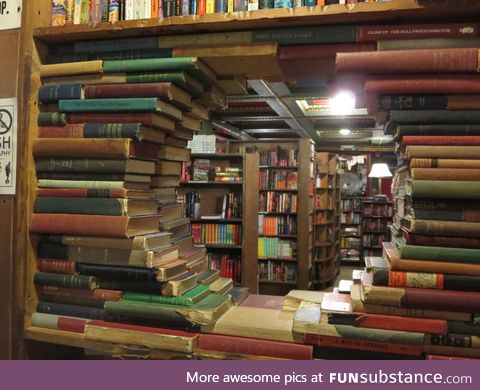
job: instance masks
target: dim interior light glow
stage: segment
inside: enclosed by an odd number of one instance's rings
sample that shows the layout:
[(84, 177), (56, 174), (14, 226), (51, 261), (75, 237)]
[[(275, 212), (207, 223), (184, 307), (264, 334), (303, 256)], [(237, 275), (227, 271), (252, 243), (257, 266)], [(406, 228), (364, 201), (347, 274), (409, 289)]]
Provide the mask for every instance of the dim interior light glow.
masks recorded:
[(352, 132), (351, 131), (350, 129), (343, 129), (339, 130), (339, 133), (342, 135), (348, 135)]
[(355, 97), (353, 93), (345, 91), (340, 92), (331, 99), (331, 108), (332, 112), (336, 115), (346, 115), (350, 114), (355, 107)]

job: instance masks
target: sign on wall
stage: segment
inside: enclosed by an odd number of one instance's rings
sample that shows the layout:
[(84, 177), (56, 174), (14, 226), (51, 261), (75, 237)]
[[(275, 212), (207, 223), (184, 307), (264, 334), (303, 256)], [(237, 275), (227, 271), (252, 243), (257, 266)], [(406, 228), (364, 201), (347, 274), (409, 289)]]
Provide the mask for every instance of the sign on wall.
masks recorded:
[(21, 24), (22, 4), (22, 0), (0, 0), (0, 30), (3, 30), (20, 28)]
[(17, 159), (17, 98), (9, 98), (7, 99), (0, 99), (0, 195), (14, 195), (16, 187)]

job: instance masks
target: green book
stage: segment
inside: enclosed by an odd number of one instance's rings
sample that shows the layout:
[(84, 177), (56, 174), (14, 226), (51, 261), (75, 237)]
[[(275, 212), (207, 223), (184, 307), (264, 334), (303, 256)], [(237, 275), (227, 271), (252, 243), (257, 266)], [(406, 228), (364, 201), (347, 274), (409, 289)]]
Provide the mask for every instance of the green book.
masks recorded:
[(129, 208), (128, 206), (134, 201), (126, 199), (106, 198), (78, 198), (56, 197), (36, 197), (34, 204), (34, 213), (86, 214), (90, 215), (93, 214), (100, 215), (121, 216), (130, 215)]
[(59, 102), (59, 111), (64, 112), (159, 112), (169, 117), (180, 120), (182, 117), (182, 112), (177, 108), (156, 98), (108, 98), (106, 99), (83, 99), (61, 100)]
[(118, 189), (122, 189), (126, 187), (123, 181), (99, 181), (87, 180), (89, 181), (81, 180), (63, 180), (43, 179), (39, 179), (38, 182), (38, 187), (43, 188), (63, 188), (70, 189), (74, 188), (79, 189), (93, 189), (97, 190)]
[(98, 282), (96, 278), (92, 276), (76, 275), (70, 275), (53, 273), (41, 272), (36, 272), (34, 275), (34, 284), (39, 285), (50, 286), (54, 286), (64, 288), (70, 288), (88, 290), (93, 290), (98, 287)]
[(480, 199), (480, 182), (472, 181), (451, 181), (419, 180), (413, 180), (411, 184), (410, 195), (414, 198), (429, 198), (454, 199)]
[(176, 297), (157, 295), (137, 293), (123, 293), (123, 299), (127, 301), (131, 301), (151, 303), (168, 305), (177, 306), (190, 306), (193, 304), (189, 300), (182, 296)]
[(176, 71), (185, 71), (206, 85), (213, 85), (216, 79), (216, 75), (197, 57), (177, 57), (175, 58), (159, 58), (143, 59), (104, 61), (103, 69), (104, 73), (126, 73), (149, 72)]
[(460, 263), (480, 263), (480, 249), (470, 249), (446, 247), (423, 246), (402, 244), (397, 241), (394, 241), (396, 250), (402, 259), (428, 260), (435, 261), (442, 261)]
[(463, 221), (464, 217), (464, 214), (463, 210), (428, 210), (420, 209), (422, 210), (414, 209), (412, 212), (412, 216), (414, 219), (433, 220), (456, 221)]
[(126, 75), (126, 83), (147, 83), (170, 82), (187, 92), (194, 97), (198, 97), (204, 92), (204, 87), (202, 83), (185, 72), (165, 72), (161, 73), (130, 73)]
[(68, 123), (66, 114), (57, 112), (40, 112), (38, 115), (38, 125), (41, 126), (64, 126)]
[(202, 300), (209, 295), (209, 287), (204, 285), (197, 285), (197, 286), (190, 290), (184, 293), (181, 297), (185, 298), (186, 299), (193, 304), (194, 304)]

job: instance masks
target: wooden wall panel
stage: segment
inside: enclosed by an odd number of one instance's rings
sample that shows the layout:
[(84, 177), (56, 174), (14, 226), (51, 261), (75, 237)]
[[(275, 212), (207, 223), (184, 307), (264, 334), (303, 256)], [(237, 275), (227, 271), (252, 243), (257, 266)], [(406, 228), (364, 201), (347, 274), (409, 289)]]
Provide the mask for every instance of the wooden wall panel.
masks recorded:
[[(10, 359), (13, 357), (12, 353), (14, 325), (13, 299), (14, 281), (14, 265), (13, 246), (14, 236), (13, 232), (15, 200), (14, 196), (0, 196), (0, 306), (0, 359)], [(0, 32), (0, 68), (2, 72), (0, 79), (0, 98), (9, 98), (17, 96), (17, 85), (19, 58), (19, 52), (20, 34), (19, 30), (6, 30)]]

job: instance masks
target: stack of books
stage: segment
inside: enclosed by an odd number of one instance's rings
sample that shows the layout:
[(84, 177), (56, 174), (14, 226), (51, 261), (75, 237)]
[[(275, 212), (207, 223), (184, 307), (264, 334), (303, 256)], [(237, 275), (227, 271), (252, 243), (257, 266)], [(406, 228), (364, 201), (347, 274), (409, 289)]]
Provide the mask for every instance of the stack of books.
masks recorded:
[(214, 181), (224, 183), (241, 183), (243, 179), (242, 176), (242, 168), (238, 167), (234, 167), (228, 166), (229, 167), (221, 166), (215, 166), (215, 177)]
[[(478, 247), (480, 235), (480, 153), (480, 108), (473, 95), (464, 96), (459, 94), (478, 93), (467, 81), (478, 68), (478, 49), (448, 49), (410, 50), (373, 53), (341, 53), (337, 55), (337, 70), (369, 73), (370, 80), (383, 81), (378, 87), (380, 109), (388, 110), (389, 121), (385, 131), (393, 133), (395, 139), (398, 168), (394, 181), (395, 215), (391, 242), (383, 242), (383, 257), (365, 257), (366, 271), (355, 276), (349, 295), (337, 293), (324, 296), (321, 304), (322, 316), (315, 325), (304, 325), (300, 320), (297, 327), (307, 326), (305, 339), (325, 346), (363, 350), (378, 353), (433, 358), (480, 357), (478, 317), (480, 306), (480, 251)], [(403, 75), (407, 73), (428, 73), (428, 82), (421, 76)], [(423, 78), (421, 85), (410, 80)]]
[[(190, 158), (185, 142), (197, 129), (206, 109), (193, 102), (189, 87), (181, 88), (169, 82), (149, 82), (171, 77), (176, 72), (201, 80), (193, 84), (203, 86), (215, 83), (215, 75), (196, 58), (181, 58), (177, 59), (154, 58), (145, 60), (92, 61), (43, 65), (39, 71), (44, 84), (39, 89), (40, 112), (38, 137), (33, 146), (38, 186), (30, 228), (31, 232), (38, 235), (38, 271), (34, 275), (39, 301), (32, 325), (84, 333), (85, 338), (112, 341), (109, 334), (115, 334), (116, 341), (132, 340), (147, 331), (172, 337), (168, 330), (147, 330), (139, 325), (196, 330), (202, 325), (211, 325), (232, 306), (232, 280), (209, 270), (205, 249), (193, 247), (188, 218), (183, 217), (182, 206), (176, 202), (176, 190), (181, 172), (181, 162)], [(107, 83), (102, 77), (124, 75), (118, 80)], [(135, 83), (126, 80), (136, 76)]]

